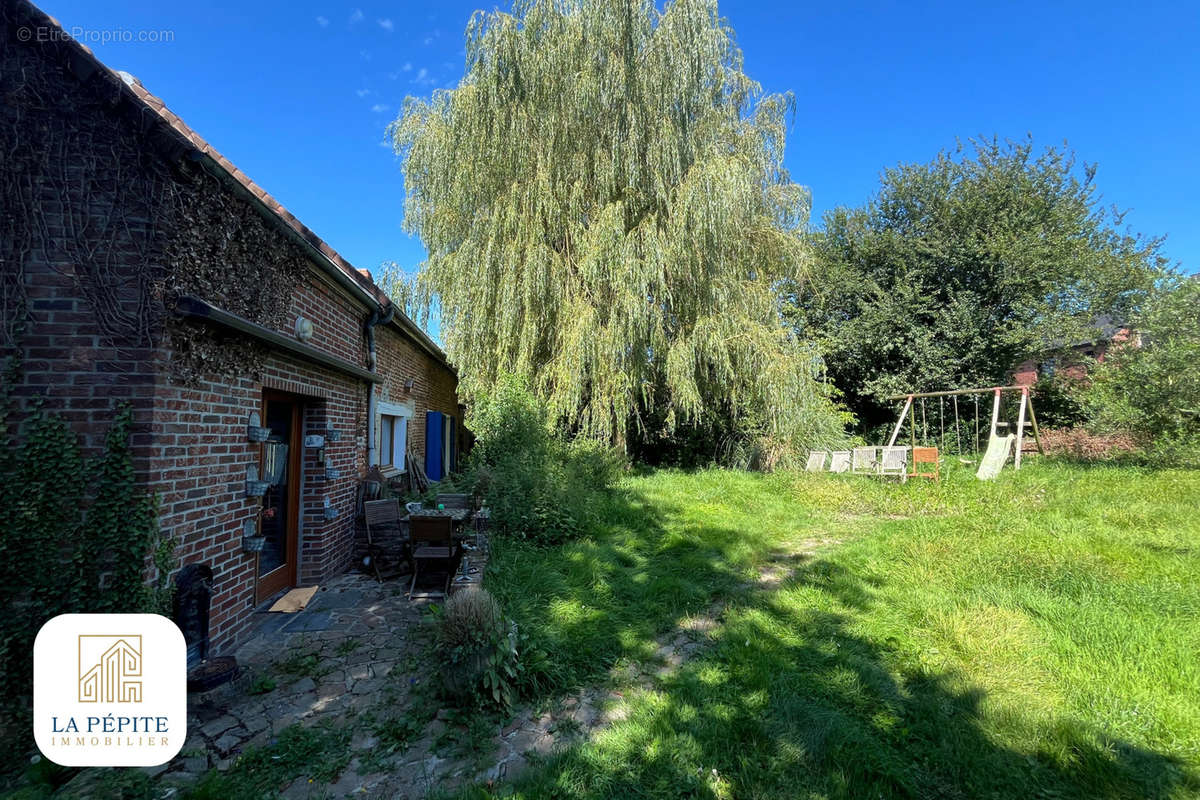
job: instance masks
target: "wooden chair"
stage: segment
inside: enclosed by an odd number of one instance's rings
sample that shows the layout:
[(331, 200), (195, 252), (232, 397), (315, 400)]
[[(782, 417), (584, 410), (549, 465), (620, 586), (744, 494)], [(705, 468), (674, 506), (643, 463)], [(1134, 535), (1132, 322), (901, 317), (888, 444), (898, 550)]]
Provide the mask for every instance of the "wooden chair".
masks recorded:
[(452, 519), (446, 516), (423, 517), (412, 515), (409, 520), (409, 531), (412, 544), (413, 576), (409, 592), (410, 599), (413, 595), (418, 578), (423, 566), (443, 563), (447, 569), (442, 594), (446, 594), (455, 569), (457, 552), (453, 539)]
[(400, 574), (401, 567), (407, 560), (409, 545), (409, 537), (402, 517), (398, 499), (366, 500), (363, 504), (363, 511), (366, 530), (369, 556), (373, 570), (378, 580)]
[[(913, 447), (912, 467), (908, 477), (922, 477), (932, 479), (936, 482), (940, 482), (939, 452), (937, 447)], [(928, 471), (928, 465), (931, 465), (932, 471)], [(922, 466), (926, 466), (926, 470), (922, 471)]]
[(436, 503), (444, 506), (445, 509), (464, 509), (471, 510), (470, 496), (467, 494), (439, 494), (436, 499)]

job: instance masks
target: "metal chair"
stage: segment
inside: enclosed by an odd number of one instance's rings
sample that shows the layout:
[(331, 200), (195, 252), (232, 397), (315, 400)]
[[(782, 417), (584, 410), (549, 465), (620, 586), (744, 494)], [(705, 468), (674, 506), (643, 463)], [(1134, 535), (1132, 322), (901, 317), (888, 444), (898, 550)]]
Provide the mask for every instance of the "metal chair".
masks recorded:
[(823, 471), (825, 460), (829, 452), (822, 450), (815, 450), (809, 452), (806, 464), (805, 471), (816, 472)]
[(413, 576), (408, 596), (413, 597), (422, 566), (433, 564), (440, 562), (446, 564), (446, 575), (442, 595), (446, 594), (456, 566), (457, 549), (453, 540), (453, 527), (451, 518), (447, 516), (409, 516), (409, 530), (412, 546)]
[(899, 478), (902, 483), (907, 479), (907, 447), (885, 447), (881, 447), (882, 454), (877, 466), (877, 474), (881, 476), (894, 476)]
[(368, 553), (371, 566), (378, 580), (400, 574), (400, 568), (407, 560), (407, 553), (409, 546), (409, 539), (397, 499), (369, 500), (362, 504), (367, 537)]

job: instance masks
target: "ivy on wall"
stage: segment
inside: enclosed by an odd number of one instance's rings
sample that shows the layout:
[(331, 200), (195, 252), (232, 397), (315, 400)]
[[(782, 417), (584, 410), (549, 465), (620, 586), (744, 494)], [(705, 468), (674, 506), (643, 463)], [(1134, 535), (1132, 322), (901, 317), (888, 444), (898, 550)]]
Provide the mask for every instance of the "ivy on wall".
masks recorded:
[[(20, 369), (13, 359), (0, 381), (0, 518), (0, 644), (0, 688), (7, 700), (0, 705), (0, 774), (18, 767), (31, 744), (29, 722), (32, 681), (32, 643), (43, 622), (61, 613), (170, 613), (172, 590), (165, 580), (174, 565), (173, 542), (163, 537), (158, 528), (156, 499), (138, 485), (130, 443), (133, 412), (127, 404), (117, 407), (101, 453), (92, 459), (82, 456), (78, 438), (61, 416), (47, 412), (36, 401), (18, 431), (10, 393)], [(156, 582), (146, 582), (148, 573), (156, 576)]]

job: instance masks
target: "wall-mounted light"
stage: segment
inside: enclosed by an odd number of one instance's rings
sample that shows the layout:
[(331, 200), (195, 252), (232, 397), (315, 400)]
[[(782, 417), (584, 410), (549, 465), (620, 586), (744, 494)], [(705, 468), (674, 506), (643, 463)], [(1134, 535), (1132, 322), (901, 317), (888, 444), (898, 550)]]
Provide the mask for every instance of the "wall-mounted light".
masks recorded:
[(411, 377), (404, 382), (404, 388), (406, 392), (411, 392), (414, 386), (415, 382)]

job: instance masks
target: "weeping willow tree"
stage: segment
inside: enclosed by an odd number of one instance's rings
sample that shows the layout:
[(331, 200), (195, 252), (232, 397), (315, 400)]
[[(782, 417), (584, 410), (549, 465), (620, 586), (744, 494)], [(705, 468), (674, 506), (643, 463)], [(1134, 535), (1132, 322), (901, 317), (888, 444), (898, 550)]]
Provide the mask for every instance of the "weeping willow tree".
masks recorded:
[(801, 236), (810, 208), (808, 191), (791, 181), (783, 165), (786, 125), (794, 107), (791, 95), (766, 94), (743, 71), (743, 57), (714, 0), (676, 0), (660, 11), (651, 0), (517, 0), (513, 13), (475, 13), (467, 29), (466, 74), (457, 87), (423, 99), (409, 98), (388, 131), (403, 162), (406, 187), (405, 223), (428, 247), (418, 282), (428, 300), (437, 299), (446, 351), (459, 367), (466, 396), (484, 391), (504, 372), (524, 376), (564, 428), (617, 442), (674, 431), (676, 426), (719, 423), (737, 433), (795, 442), (817, 442), (840, 436), (842, 421), (828, 395), (818, 354), (794, 338), (780, 318), (779, 286), (803, 278), (808, 256)]

